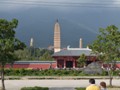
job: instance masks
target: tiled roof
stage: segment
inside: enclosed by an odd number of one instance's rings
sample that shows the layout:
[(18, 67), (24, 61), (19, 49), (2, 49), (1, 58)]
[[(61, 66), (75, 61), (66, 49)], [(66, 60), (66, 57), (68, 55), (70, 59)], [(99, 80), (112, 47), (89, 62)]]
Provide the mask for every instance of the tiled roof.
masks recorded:
[(46, 64), (53, 63), (57, 63), (54, 61), (15, 61), (14, 64)]
[(85, 49), (80, 49), (82, 50), (62, 50), (59, 52), (57, 52), (52, 55), (53, 57), (56, 56), (79, 56), (83, 54), (85, 54), (87, 56), (94, 56), (96, 55), (92, 54), (92, 51), (88, 49), (89, 50)]

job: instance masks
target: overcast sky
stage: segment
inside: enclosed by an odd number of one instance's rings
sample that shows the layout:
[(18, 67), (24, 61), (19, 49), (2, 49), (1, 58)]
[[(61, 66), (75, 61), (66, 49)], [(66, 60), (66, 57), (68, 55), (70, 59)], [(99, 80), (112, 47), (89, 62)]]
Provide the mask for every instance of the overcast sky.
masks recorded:
[[(27, 9), (35, 7), (51, 7), (51, 9), (57, 9), (68, 10), (66, 9), (62, 9), (68, 7), (68, 9), (71, 8), (80, 7), (85, 8), (83, 7), (92, 8), (105, 8), (109, 9), (114, 8), (120, 8), (120, 0), (0, 0), (0, 11), (5, 11), (14, 10)], [(56, 6), (56, 8), (52, 8), (55, 6)]]
[[(109, 25), (115, 25), (119, 27), (120, 27), (120, 0), (0, 0), (0, 18), (4, 18), (10, 20), (14, 18), (17, 18), (19, 21), (19, 25), (18, 29), (21, 29), (17, 31), (17, 35), (21, 40), (29, 43), (30, 38), (32, 37), (36, 38), (36, 41), (39, 47), (40, 46), (42, 42), (42, 47), (46, 47), (51, 44), (52, 45), (53, 44), (53, 40), (52, 36), (53, 32), (53, 27), (56, 19), (58, 18), (60, 22), (62, 35), (63, 39), (62, 42), (63, 46), (69, 45), (69, 42), (71, 42), (70, 45), (73, 44), (74, 44), (77, 46), (78, 41), (81, 36), (85, 36), (82, 38), (87, 39), (84, 41), (89, 41), (85, 43), (88, 43), (95, 37), (91, 38), (92, 36), (93, 35), (89, 36), (90, 37), (83, 35), (88, 33), (94, 34), (98, 34), (98, 31), (100, 27), (104, 28), (108, 26)], [(83, 30), (84, 32), (84, 34), (80, 32)], [(70, 36), (72, 36), (73, 34), (74, 38)], [(71, 32), (68, 34), (66, 33)], [(29, 34), (28, 32), (29, 29)], [(47, 24), (47, 28), (46, 26)]]

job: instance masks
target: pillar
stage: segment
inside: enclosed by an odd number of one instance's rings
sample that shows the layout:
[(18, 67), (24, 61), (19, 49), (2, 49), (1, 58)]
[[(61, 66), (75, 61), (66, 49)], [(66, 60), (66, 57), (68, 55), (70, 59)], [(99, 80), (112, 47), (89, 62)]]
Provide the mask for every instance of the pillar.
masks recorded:
[(58, 61), (56, 59), (56, 68), (58, 68)]
[(82, 48), (82, 38), (80, 38), (79, 44), (79, 48)]
[(73, 60), (73, 68), (75, 68), (75, 60)]
[(64, 68), (66, 68), (66, 60), (64, 60)]

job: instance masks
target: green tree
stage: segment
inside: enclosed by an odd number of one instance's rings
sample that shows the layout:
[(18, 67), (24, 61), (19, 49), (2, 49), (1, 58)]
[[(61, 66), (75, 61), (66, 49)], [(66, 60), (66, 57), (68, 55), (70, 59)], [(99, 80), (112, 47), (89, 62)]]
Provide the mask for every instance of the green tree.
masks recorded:
[(100, 33), (97, 38), (90, 46), (91, 50), (92, 48), (93, 53), (95, 53), (98, 58), (99, 59), (104, 61), (102, 62), (106, 62), (108, 66), (108, 69), (107, 69), (110, 79), (110, 86), (112, 86), (112, 80), (113, 72), (114, 68), (113, 67), (116, 61), (119, 60), (120, 60), (120, 32), (116, 26), (112, 25), (104, 29), (102, 27), (99, 31)]
[[(54, 53), (53, 52), (52, 50), (43, 49), (37, 48), (33, 48), (35, 49), (29, 50), (32, 48), (26, 48), (23, 50), (19, 50), (15, 51), (15, 53), (19, 58), (19, 60), (53, 60), (52, 56), (50, 56)], [(32, 51), (32, 52), (31, 53), (31, 51)], [(33, 51), (34, 51), (34, 52), (33, 53)]]
[(50, 60), (48, 61), (52, 60), (53, 60), (53, 59), (48, 51), (47, 51), (43, 54), (44, 55), (40, 57), (40, 60)]
[(23, 43), (15, 37), (15, 28), (16, 28), (18, 24), (18, 20), (14, 19), (12, 21), (8, 21), (4, 19), (0, 19), (0, 59), (1, 73), (2, 88), (2, 90), (5, 90), (4, 77), (4, 68), (7, 62), (8, 63), (13, 63), (17, 58), (14, 53), (14, 51), (19, 49), (23, 49), (24, 46), (25, 48), (25, 44)]
[(85, 54), (84, 54), (80, 55), (80, 56), (77, 60), (77, 66), (80, 67), (84, 67), (85, 66), (86, 58)]
[(24, 48), (23, 50), (16, 50), (15, 52), (16, 56), (20, 59), (18, 60), (30, 60), (30, 56), (31, 56), (29, 51), (28, 48)]

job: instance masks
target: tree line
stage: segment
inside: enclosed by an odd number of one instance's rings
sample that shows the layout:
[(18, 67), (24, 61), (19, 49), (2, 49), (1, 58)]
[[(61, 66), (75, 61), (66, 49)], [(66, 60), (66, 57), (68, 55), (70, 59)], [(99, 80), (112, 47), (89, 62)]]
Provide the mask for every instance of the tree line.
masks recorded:
[(17, 50), (16, 49), (15, 54), (19, 59), (20, 60), (27, 60), (25, 61), (32, 60), (36, 60), (49, 61), (53, 60), (52, 55), (54, 53), (53, 50), (50, 50), (42, 48), (41, 48), (27, 47), (22, 50)]

